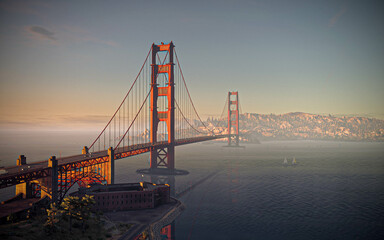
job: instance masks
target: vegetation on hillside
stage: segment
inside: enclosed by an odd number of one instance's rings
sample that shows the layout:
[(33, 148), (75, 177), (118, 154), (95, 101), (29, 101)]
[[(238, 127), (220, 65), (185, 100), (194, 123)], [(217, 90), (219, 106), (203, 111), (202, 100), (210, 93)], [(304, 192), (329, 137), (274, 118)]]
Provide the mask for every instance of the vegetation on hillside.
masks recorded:
[(112, 237), (115, 228), (123, 232), (130, 228), (130, 224), (120, 224), (117, 226), (114, 225), (107, 229), (105, 226), (105, 220), (101, 217), (102, 213), (92, 212), (92, 206), (96, 203), (92, 196), (85, 195), (84, 197), (69, 196), (65, 198), (60, 205), (56, 204), (51, 204), (49, 208), (46, 210), (46, 214), (32, 217), (27, 220), (19, 222), (6, 224), (0, 226), (0, 239), (27, 239), (40, 240), (44, 238), (53, 239), (88, 239), (86, 240), (95, 239), (107, 239)]

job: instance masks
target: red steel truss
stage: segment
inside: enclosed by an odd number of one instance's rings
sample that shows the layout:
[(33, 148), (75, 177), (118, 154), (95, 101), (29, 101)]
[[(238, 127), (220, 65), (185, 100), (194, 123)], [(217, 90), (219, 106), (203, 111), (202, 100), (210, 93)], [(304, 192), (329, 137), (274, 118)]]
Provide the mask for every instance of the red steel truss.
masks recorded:
[(48, 168), (42, 168), (44, 169), (32, 170), (33, 169), (26, 171), (22, 170), (22, 171), (9, 174), (5, 174), (1, 175), (0, 180), (0, 188), (4, 188), (16, 185), (18, 184), (40, 179), (50, 176), (50, 169)]
[[(86, 186), (94, 182), (105, 183), (111, 183), (112, 176), (111, 165), (111, 159), (107, 151), (101, 151), (90, 154), (88, 153), (58, 159), (57, 170), (58, 175), (57, 182), (57, 200), (61, 200), (72, 186), (77, 183), (81, 186)], [(47, 166), (47, 161), (40, 162), (28, 165), (28, 164), (7, 168), (9, 174), (0, 175), (0, 188), (2, 188), (30, 182), (31, 184), (32, 197), (36, 197), (41, 196), (43, 192), (51, 197), (52, 191), (52, 168)], [(164, 149), (170, 146), (167, 141), (162, 141), (154, 144), (150, 143), (144, 144), (139, 144), (128, 147), (117, 148), (114, 153), (112, 161), (160, 149)], [(217, 135), (215, 136), (208, 136), (198, 137), (176, 140), (172, 146), (176, 146), (228, 137), (225, 135)], [(158, 162), (160, 166), (165, 164), (165, 159)], [(166, 157), (161, 155), (160, 157)], [(27, 166), (33, 166), (30, 168)]]

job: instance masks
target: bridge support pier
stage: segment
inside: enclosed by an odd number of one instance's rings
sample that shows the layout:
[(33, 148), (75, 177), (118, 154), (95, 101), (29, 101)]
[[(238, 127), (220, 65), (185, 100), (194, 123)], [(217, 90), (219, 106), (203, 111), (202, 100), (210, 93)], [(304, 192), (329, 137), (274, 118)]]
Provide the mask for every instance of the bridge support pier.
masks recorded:
[(51, 156), (48, 161), (48, 167), (52, 168), (51, 169), (51, 200), (53, 203), (58, 201), (58, 162), (55, 156)]
[(82, 150), (82, 154), (84, 155), (89, 154), (89, 150), (87, 146), (84, 146)]
[(114, 150), (111, 146), (108, 150), (108, 154), (109, 158), (108, 167), (107, 180), (108, 184), (114, 184), (115, 167), (114, 158)]
[(175, 170), (175, 147), (176, 146), (172, 145), (168, 147), (168, 166), (167, 166), (168, 168), (173, 170), (174, 168)]
[(175, 147), (171, 144), (170, 146), (162, 148), (158, 148), (151, 151), (151, 161), (150, 168), (153, 169), (162, 168), (166, 168), (172, 172), (175, 168)]
[[(24, 199), (27, 198), (31, 198), (32, 196), (32, 189), (31, 182), (24, 182), (26, 183), (17, 184), (16, 186), (16, 190), (15, 194), (16, 196), (20, 194), (22, 194), (22, 196)], [(26, 158), (24, 155), (20, 155), (16, 162), (18, 166), (26, 165)]]

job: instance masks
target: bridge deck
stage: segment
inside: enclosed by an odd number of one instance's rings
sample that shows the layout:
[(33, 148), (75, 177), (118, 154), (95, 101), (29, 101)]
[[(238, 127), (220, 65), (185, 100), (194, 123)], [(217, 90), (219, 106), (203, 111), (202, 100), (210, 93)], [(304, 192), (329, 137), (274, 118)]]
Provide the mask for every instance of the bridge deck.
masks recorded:
[[(50, 169), (48, 166), (48, 160), (43, 160), (45, 161), (36, 162), (29, 164), (18, 166), (5, 167), (6, 173), (0, 175), (0, 188), (3, 188), (18, 184), (26, 181), (30, 181), (50, 176)], [(115, 159), (120, 159), (144, 153), (156, 148), (169, 146), (169, 142), (163, 141), (163, 142), (139, 144), (133, 145), (126, 147), (122, 147), (115, 149), (114, 156), (115, 154)], [(102, 158), (108, 157), (108, 152), (105, 150), (86, 154), (82, 154), (59, 158), (58, 159), (58, 166), (60, 166), (88, 161), (96, 160)], [(174, 145), (177, 146), (211, 140), (228, 137), (227, 135), (218, 135), (214, 136), (207, 136), (176, 140)]]

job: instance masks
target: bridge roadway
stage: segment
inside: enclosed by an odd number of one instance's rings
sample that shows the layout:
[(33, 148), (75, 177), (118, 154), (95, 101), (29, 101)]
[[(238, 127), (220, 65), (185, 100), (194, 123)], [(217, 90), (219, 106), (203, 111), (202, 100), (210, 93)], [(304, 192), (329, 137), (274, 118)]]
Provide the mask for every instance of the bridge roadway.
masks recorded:
[[(50, 173), (51, 169), (48, 165), (48, 160), (41, 161), (19, 166), (4, 167), (5, 173), (0, 175), (0, 189), (19, 184), (28, 181), (32, 181), (52, 175)], [(125, 147), (121, 147), (114, 150), (114, 159), (120, 159), (148, 152), (152, 149), (170, 146), (167, 141), (161, 141), (163, 142), (138, 144)], [(92, 161), (95, 161), (94, 165), (98, 163), (97, 159), (105, 159), (108, 155), (108, 151), (104, 150), (87, 154), (82, 154), (66, 157), (58, 158), (58, 167), (85, 162), (84, 167), (92, 165)], [(207, 136), (183, 139), (175, 140), (174, 146), (177, 146), (211, 140), (228, 137), (228, 135), (216, 135), (214, 136)]]

